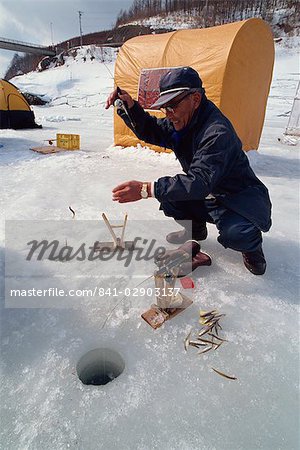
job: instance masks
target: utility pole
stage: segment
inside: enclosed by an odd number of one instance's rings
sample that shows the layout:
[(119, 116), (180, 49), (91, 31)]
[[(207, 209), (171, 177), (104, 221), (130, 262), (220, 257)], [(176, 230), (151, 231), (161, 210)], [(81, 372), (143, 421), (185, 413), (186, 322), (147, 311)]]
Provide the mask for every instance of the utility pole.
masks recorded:
[(80, 43), (81, 49), (83, 45), (82, 44), (82, 28), (81, 21), (81, 17), (83, 13), (82, 11), (78, 11), (79, 16), (79, 20), (80, 34)]
[(53, 34), (53, 24), (51, 21), (50, 25), (51, 37), (51, 41), (52, 47), (54, 47)]

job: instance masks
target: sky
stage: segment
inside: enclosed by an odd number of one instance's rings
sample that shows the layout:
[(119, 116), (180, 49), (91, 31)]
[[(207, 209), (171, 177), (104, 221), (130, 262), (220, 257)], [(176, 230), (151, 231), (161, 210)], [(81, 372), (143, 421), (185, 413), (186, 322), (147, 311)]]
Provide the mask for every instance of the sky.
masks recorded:
[[(121, 9), (126, 9), (132, 4), (132, 0), (99, 0), (95, 1), (85, 0), (0, 0), (0, 37), (44, 45), (50, 45), (52, 40), (51, 31), (51, 24), (52, 22), (53, 38), (54, 43), (60, 42), (72, 37), (79, 35), (79, 18), (78, 11), (82, 11), (82, 28), (83, 34), (109, 29), (113, 26)], [(0, 49), (0, 76), (4, 76), (6, 70), (15, 52)]]

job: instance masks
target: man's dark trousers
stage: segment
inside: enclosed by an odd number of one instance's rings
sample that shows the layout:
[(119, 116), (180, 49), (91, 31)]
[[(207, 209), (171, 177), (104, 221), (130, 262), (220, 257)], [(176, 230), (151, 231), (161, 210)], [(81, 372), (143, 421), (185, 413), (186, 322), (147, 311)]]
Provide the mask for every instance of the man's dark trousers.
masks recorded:
[(260, 230), (251, 222), (247, 219), (233, 211), (225, 208), (214, 199), (206, 199), (203, 201), (179, 201), (173, 202), (165, 201), (160, 204), (160, 209), (163, 210), (165, 215), (169, 217), (173, 217), (176, 221), (186, 221), (191, 220), (193, 223), (193, 227), (197, 228), (197, 223), (205, 221), (216, 225), (219, 231), (218, 241), (226, 248), (230, 248), (244, 253), (256, 251), (262, 245), (262, 235)]

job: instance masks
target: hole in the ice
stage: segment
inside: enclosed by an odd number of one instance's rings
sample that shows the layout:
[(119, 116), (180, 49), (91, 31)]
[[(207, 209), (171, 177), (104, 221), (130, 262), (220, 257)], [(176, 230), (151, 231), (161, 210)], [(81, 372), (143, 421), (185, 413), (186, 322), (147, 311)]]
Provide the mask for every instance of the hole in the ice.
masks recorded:
[(119, 376), (123, 371), (125, 367), (125, 363), (121, 356), (116, 351), (105, 348), (98, 348), (90, 351), (81, 357), (77, 365), (77, 375), (84, 385), (104, 385), (110, 382)]

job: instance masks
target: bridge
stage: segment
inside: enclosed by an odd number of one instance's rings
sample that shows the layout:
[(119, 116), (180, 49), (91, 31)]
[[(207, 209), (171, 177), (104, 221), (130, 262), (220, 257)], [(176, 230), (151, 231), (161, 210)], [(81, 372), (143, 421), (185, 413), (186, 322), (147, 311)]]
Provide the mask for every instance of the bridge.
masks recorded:
[(0, 48), (2, 49), (9, 50), (17, 52), (22, 52), (27, 53), (38, 54), (48, 56), (53, 56), (57, 55), (55, 49), (34, 44), (13, 40), (8, 39), (1, 37), (0, 38)]

